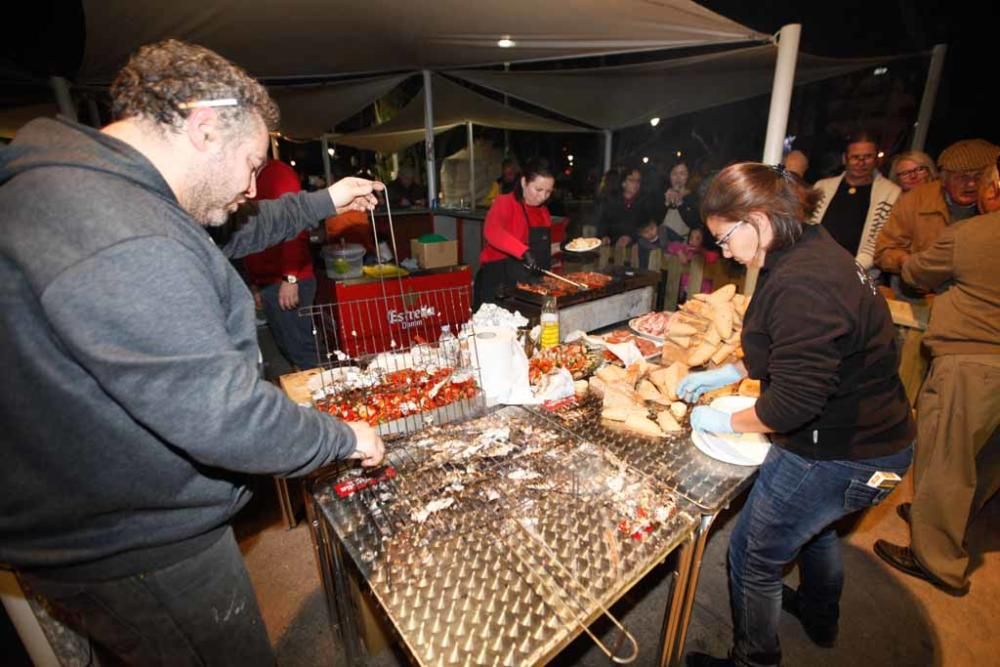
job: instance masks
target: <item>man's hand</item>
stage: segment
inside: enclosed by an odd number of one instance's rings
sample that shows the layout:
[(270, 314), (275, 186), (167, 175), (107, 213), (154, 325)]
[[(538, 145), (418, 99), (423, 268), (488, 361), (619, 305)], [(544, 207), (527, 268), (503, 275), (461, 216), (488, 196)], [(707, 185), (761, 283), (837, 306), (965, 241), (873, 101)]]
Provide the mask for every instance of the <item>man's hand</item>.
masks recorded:
[(327, 188), (338, 214), (353, 210), (362, 211), (373, 210), (379, 202), (373, 192), (385, 190), (385, 186), (380, 182), (368, 180), (356, 177), (345, 177)]
[(282, 281), (278, 290), (278, 302), (281, 309), (286, 311), (296, 309), (299, 304), (299, 293), (298, 284), (294, 284)]
[(345, 422), (354, 431), (356, 438), (356, 450), (349, 458), (361, 460), (361, 465), (365, 467), (373, 467), (379, 465), (385, 456), (384, 443), (373, 427), (366, 422)]

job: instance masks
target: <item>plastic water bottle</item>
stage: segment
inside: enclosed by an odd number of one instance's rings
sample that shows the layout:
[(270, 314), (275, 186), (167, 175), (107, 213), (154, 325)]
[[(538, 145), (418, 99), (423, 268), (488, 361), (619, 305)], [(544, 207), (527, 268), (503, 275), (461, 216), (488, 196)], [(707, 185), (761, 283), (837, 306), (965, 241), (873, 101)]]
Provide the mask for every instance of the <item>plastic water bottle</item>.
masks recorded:
[(541, 329), (539, 342), (541, 349), (547, 349), (558, 345), (560, 340), (559, 323), (559, 317), (557, 307), (556, 297), (548, 296), (544, 300), (540, 318)]
[(444, 324), (441, 329), (441, 333), (438, 340), (438, 345), (442, 360), (442, 364), (450, 367), (455, 368), (459, 360), (459, 344), (458, 340), (451, 330), (450, 325)]
[(460, 368), (469, 368), (473, 367), (471, 342), (471, 335), (467, 329), (463, 328), (458, 335), (458, 364)]

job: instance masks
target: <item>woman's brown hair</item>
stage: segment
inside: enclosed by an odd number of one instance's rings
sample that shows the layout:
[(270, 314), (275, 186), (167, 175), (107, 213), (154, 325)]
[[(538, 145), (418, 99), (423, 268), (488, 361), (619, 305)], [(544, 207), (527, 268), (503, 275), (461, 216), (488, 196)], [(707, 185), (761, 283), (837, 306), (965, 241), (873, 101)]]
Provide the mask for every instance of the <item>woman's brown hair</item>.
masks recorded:
[(710, 183), (701, 204), (701, 218), (718, 217), (731, 221), (747, 220), (750, 213), (757, 212), (767, 215), (772, 225), (774, 238), (768, 249), (777, 250), (788, 248), (798, 240), (802, 232), (802, 225), (811, 218), (819, 202), (821, 194), (807, 185), (801, 178), (779, 166), (771, 166), (759, 163), (745, 162), (730, 165), (717, 174)]

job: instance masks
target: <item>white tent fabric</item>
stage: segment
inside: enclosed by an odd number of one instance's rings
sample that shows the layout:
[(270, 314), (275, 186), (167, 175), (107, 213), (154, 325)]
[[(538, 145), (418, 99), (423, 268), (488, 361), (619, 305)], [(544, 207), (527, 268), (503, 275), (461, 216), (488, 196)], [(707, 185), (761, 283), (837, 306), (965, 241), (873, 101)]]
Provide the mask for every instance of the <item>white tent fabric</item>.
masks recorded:
[(314, 138), (333, 131), (335, 125), (371, 104), (397, 86), (410, 75), (400, 74), (308, 86), (269, 87), (270, 93), (280, 107), (281, 117), (279, 130), (287, 136), (300, 138)]
[[(452, 70), (447, 74), (501, 92), (600, 128), (615, 130), (645, 122), (655, 116), (663, 119), (768, 93), (773, 81), (777, 46), (770, 44), (711, 54), (625, 66), (583, 69), (539, 71)], [(836, 59), (800, 54), (795, 78), (796, 84), (811, 82), (882, 64), (892, 58)]]
[[(439, 133), (470, 121), (474, 124), (502, 129), (553, 132), (586, 132), (594, 130), (536, 116), (502, 104), (437, 75), (433, 75), (431, 84), (434, 104), (434, 133)], [(396, 152), (408, 146), (424, 140), (424, 93), (422, 89), (398, 114), (388, 121), (361, 131), (336, 137), (332, 141), (358, 148), (387, 153)]]
[[(767, 40), (765, 36), (687, 0), (572, 0), (546, 4), (531, 0), (471, 3), (465, 0), (406, 3), (395, 0), (370, 0), (361, 4), (323, 0), (212, 0), (174, 0), (166, 5), (132, 0), (83, 0), (87, 40), (78, 83), (107, 83), (138, 46), (171, 37), (205, 45), (244, 67), (257, 78), (310, 77), (460, 67), (684, 47), (704, 44)], [(515, 48), (499, 48), (496, 41), (507, 34), (516, 42)]]

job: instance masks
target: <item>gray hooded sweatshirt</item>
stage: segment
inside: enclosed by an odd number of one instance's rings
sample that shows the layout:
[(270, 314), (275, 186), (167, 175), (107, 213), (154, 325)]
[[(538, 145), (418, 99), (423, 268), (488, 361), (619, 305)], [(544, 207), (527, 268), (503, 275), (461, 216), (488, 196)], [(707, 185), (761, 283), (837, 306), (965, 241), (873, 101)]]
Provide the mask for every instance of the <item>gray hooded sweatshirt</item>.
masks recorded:
[(0, 401), (0, 565), (66, 579), (110, 579), (168, 565), (211, 545), (249, 498), (248, 475), (303, 475), (355, 451), (356, 441), (348, 426), (322, 413), (290, 402), (276, 387), (259, 379), (253, 299), (226, 256), (238, 257), (288, 239), (334, 212), (328, 192), (289, 194), (279, 200), (260, 202), (250, 221), (220, 251), (203, 228), (182, 209), (162, 176), (144, 156), (123, 142), (90, 128), (65, 121), (41, 120), (30, 122), (0, 154), (0, 361), (5, 386)]

